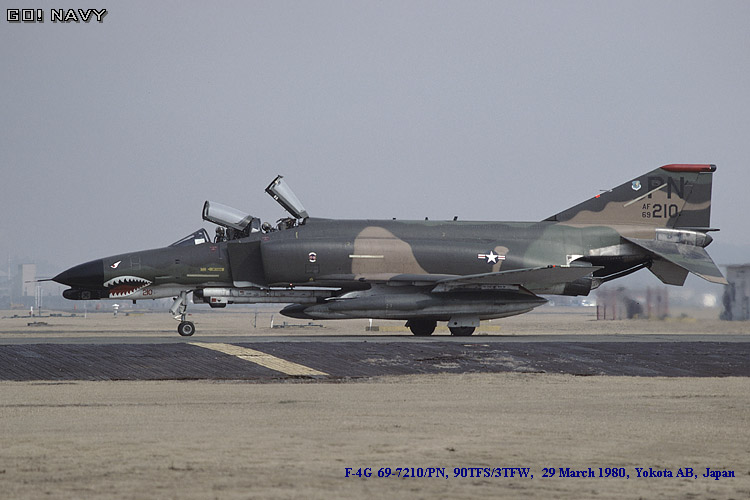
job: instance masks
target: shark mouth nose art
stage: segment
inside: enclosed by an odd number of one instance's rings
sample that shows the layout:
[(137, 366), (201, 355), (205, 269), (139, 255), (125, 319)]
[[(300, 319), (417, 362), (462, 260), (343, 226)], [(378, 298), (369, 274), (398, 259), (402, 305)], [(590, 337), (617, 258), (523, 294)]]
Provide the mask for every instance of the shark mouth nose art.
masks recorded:
[(143, 289), (151, 284), (151, 281), (139, 277), (131, 276), (119, 276), (104, 283), (103, 285), (108, 291), (111, 298), (127, 296)]

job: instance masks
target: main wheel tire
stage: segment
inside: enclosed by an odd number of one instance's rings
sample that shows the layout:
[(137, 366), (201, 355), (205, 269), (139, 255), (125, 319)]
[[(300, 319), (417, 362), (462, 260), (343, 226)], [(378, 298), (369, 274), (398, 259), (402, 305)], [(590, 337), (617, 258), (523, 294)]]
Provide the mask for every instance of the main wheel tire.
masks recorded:
[(415, 336), (430, 336), (434, 331), (437, 325), (437, 321), (425, 320), (408, 320), (407, 325)]
[(452, 335), (457, 336), (470, 336), (474, 333), (475, 329), (475, 327), (449, 327), (449, 329)]
[(186, 337), (191, 336), (195, 333), (195, 327), (193, 323), (189, 321), (184, 321), (179, 324), (178, 329), (178, 333), (182, 336)]

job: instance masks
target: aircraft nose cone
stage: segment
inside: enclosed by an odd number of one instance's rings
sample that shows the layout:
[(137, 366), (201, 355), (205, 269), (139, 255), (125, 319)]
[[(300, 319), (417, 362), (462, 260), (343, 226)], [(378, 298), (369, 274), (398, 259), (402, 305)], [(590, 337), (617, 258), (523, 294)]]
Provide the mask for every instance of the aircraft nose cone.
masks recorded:
[(73, 287), (79, 287), (83, 288), (92, 287), (101, 287), (104, 280), (103, 260), (99, 259), (75, 266), (59, 274), (52, 279), (56, 282)]

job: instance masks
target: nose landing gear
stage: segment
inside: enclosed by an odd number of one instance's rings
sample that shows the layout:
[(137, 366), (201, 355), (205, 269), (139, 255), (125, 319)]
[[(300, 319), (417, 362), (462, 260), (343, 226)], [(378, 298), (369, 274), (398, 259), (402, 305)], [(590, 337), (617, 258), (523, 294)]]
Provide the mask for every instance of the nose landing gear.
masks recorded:
[(192, 336), (195, 332), (195, 327), (192, 321), (186, 321), (187, 301), (187, 296), (190, 290), (180, 292), (179, 296), (175, 298), (175, 301), (171, 307), (170, 312), (175, 318), (175, 319), (180, 321), (177, 331), (182, 336)]
[(182, 336), (192, 336), (195, 331), (195, 327), (192, 321), (181, 321), (178, 327), (178, 333)]

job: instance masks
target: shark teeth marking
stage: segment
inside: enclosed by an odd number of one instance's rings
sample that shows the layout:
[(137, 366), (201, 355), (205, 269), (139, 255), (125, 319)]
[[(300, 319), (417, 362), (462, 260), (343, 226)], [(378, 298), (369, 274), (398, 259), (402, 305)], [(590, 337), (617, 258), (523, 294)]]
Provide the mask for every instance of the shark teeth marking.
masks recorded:
[(113, 278), (104, 283), (103, 286), (108, 289), (110, 298), (118, 298), (127, 296), (135, 293), (150, 285), (153, 282), (142, 278), (134, 276), (118, 276), (120, 277)]

